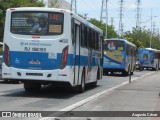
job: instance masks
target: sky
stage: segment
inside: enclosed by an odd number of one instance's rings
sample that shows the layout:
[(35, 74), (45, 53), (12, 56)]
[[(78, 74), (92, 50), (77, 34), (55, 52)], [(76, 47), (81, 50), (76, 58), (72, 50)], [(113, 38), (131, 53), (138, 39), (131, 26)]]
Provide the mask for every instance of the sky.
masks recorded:
[[(160, 31), (159, 29), (160, 27), (160, 9), (159, 0), (140, 0), (141, 2), (141, 9), (140, 13), (141, 17), (140, 22), (141, 20), (140, 26), (143, 28), (147, 29), (151, 29), (151, 24), (152, 26), (152, 30), (155, 29), (154, 31), (156, 32)], [(82, 15), (87, 14), (87, 18), (94, 18), (98, 20), (100, 20), (100, 16), (101, 10), (102, 0), (77, 0), (77, 13)], [(124, 32), (131, 30), (132, 30), (133, 27), (136, 27), (136, 13), (137, 15), (136, 8), (137, 8), (136, 3), (137, 0), (123, 0), (124, 1), (123, 10), (123, 15), (122, 22), (124, 27), (123, 28)], [(121, 0), (108, 0), (107, 4), (108, 10), (108, 25), (111, 25), (111, 18), (113, 18), (113, 24), (115, 28), (115, 29), (118, 33), (119, 27), (119, 20), (120, 22), (119, 14), (120, 14), (119, 10), (120, 6), (120, 2)], [(70, 0), (65, 0), (70, 3), (72, 1)], [(151, 15), (152, 17), (152, 23), (151, 20)], [(43, 0), (46, 2), (47, 2), (47, 0)], [(151, 14), (152, 12), (152, 16)]]

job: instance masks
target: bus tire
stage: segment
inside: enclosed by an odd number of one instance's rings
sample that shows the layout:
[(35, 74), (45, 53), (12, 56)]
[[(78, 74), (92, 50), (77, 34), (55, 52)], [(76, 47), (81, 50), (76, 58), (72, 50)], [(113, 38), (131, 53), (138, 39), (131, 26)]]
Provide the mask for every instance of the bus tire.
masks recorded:
[(37, 91), (41, 89), (41, 84), (40, 83), (36, 83), (24, 82), (24, 87), (25, 91), (31, 92), (32, 91)]
[(83, 71), (81, 79), (81, 85), (78, 86), (78, 91), (79, 93), (83, 93), (85, 90), (86, 85), (85, 82), (85, 76)]

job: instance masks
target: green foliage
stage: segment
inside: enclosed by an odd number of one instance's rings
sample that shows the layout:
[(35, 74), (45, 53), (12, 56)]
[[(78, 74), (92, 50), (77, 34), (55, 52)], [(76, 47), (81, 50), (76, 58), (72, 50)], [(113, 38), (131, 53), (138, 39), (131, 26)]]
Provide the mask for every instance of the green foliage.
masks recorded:
[[(99, 28), (104, 31), (105, 34), (106, 28), (106, 24), (103, 23), (93, 18), (92, 18), (88, 21), (90, 22)], [(107, 38), (114, 38), (118, 37), (117, 33), (115, 32), (113, 27), (111, 26), (107, 26)]]
[(5, 17), (5, 13), (6, 9), (10, 8), (23, 7), (44, 7), (45, 5), (42, 0), (41, 1), (39, 0), (0, 0), (0, 27), (1, 25), (0, 34), (0, 41), (2, 41), (3, 35), (4, 25)]
[(138, 47), (136, 48), (149, 48), (150, 46), (150, 39), (152, 44), (151, 48), (158, 49), (160, 49), (160, 39), (159, 41), (160, 37), (160, 36), (156, 34), (152, 34), (152, 39), (151, 36), (151, 32), (148, 30), (137, 28), (138, 29), (134, 28), (133, 29), (131, 32), (129, 31), (126, 32), (124, 36), (124, 38), (133, 43)]

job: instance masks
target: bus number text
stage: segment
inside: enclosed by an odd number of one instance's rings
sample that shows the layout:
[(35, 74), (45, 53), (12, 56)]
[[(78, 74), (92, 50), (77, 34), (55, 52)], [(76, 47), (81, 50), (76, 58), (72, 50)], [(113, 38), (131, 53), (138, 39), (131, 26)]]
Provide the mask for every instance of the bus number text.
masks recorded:
[(33, 51), (46, 52), (46, 48), (39, 48), (35, 47), (31, 48), (30, 47), (26, 47), (25, 46), (24, 51)]

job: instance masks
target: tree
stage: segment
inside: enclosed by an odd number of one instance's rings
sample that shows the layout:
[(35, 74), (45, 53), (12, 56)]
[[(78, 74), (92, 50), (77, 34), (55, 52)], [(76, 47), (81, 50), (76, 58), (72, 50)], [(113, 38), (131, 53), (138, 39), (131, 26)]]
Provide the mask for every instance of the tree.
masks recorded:
[(0, 22), (0, 27), (1, 25), (0, 34), (0, 41), (2, 41), (4, 28), (5, 15), (6, 9), (10, 8), (21, 7), (44, 7), (45, 5), (42, 0), (41, 1), (39, 0), (0, 0), (0, 19), (1, 17)]
[[(105, 34), (106, 28), (106, 24), (103, 23), (93, 18), (92, 18), (88, 21), (90, 22), (99, 28), (104, 31)], [(114, 31), (114, 27), (110, 26), (107, 26), (107, 38), (114, 38), (118, 37), (118, 34)]]
[(143, 28), (133, 28), (132, 31), (129, 31), (125, 32), (124, 37), (126, 39), (131, 42), (137, 46), (137, 48), (149, 48), (150, 46), (150, 41), (151, 39), (152, 47), (152, 48), (156, 49), (160, 49), (160, 36), (156, 34), (151, 34), (151, 33), (150, 31)]

